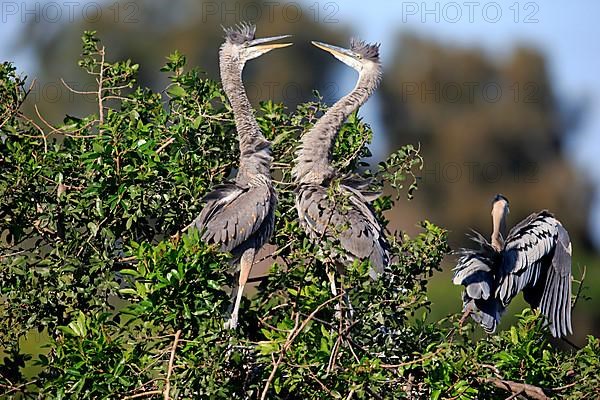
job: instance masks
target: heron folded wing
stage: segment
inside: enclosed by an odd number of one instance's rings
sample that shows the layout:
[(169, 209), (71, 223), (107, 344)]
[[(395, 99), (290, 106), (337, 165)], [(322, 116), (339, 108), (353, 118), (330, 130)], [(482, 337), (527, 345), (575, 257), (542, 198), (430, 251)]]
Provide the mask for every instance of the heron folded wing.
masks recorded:
[(364, 178), (355, 174), (349, 174), (342, 179), (341, 183), (341, 187), (346, 190), (351, 191), (361, 197), (363, 201), (371, 203), (381, 196), (383, 192), (380, 190), (370, 190), (370, 188), (373, 184), (373, 179)]
[(222, 185), (205, 197), (207, 202), (196, 222), (196, 226), (203, 231), (203, 240), (209, 243), (216, 243), (221, 245), (221, 251), (233, 251), (261, 229), (265, 223), (264, 228), (265, 232), (261, 232), (261, 241), (266, 241), (272, 232), (272, 220), (274, 196), (272, 189), (265, 185), (242, 188), (236, 185)]
[(200, 214), (195, 220), (195, 224), (200, 229), (206, 226), (206, 223), (212, 219), (216, 213), (217, 213), (230, 201), (242, 193), (243, 189), (234, 184), (222, 184), (217, 186), (210, 192), (204, 196), (201, 202), (205, 204)]
[(461, 257), (457, 265), (454, 269), (453, 283), (457, 285), (464, 285), (467, 296), (471, 299), (488, 299), (492, 291), (494, 277), (488, 257), (480, 256), (476, 253)]
[(341, 184), (340, 202), (330, 200), (326, 188), (319, 185), (302, 185), (298, 193), (297, 206), (301, 224), (310, 233), (313, 238), (319, 238), (324, 236), (330, 239), (337, 239), (348, 256), (350, 260), (355, 258), (363, 260), (370, 260), (374, 268), (378, 273), (382, 272), (384, 267), (389, 261), (389, 246), (386, 241), (381, 227), (377, 221), (372, 210), (368, 205), (368, 201), (356, 190), (348, 190)]
[(310, 236), (314, 239), (321, 237), (332, 222), (332, 211), (328, 204), (326, 193), (320, 186), (314, 185), (303, 185), (298, 192), (296, 201), (296, 205), (300, 220), (300, 224), (305, 228)]
[(373, 268), (375, 273), (370, 273), (373, 278), (378, 274), (382, 273), (390, 258), (390, 248), (382, 228), (376, 218), (375, 213), (370, 204), (369, 196), (371, 192), (366, 193), (342, 183), (340, 188), (349, 201), (349, 208), (346, 214), (348, 219), (349, 227), (348, 231), (340, 235), (340, 240), (344, 248), (348, 249), (351, 254), (360, 259), (369, 259)]
[(463, 311), (469, 311), (472, 318), (475, 322), (482, 326), (487, 333), (494, 333), (505, 308), (495, 297), (497, 267), (499, 259), (499, 255), (484, 237), (474, 230), (471, 239), (479, 245), (479, 249), (462, 249), (456, 252), (460, 257), (454, 270), (453, 284), (466, 286), (463, 292)]
[(469, 300), (465, 297), (463, 300), (464, 304), (463, 310), (466, 310), (468, 306), (471, 312), (470, 315), (473, 320), (481, 326), (489, 334), (494, 333), (501, 318), (504, 309), (498, 300), (494, 299), (484, 300)]

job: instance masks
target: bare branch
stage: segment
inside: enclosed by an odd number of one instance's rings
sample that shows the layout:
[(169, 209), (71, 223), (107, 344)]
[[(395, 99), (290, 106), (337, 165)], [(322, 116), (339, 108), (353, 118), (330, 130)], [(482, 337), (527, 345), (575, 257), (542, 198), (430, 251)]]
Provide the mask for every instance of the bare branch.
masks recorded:
[(500, 389), (502, 389), (518, 395), (523, 394), (535, 400), (549, 400), (549, 398), (544, 392), (542, 388), (533, 385), (495, 378), (478, 378), (477, 380), (482, 383), (488, 383), (493, 385)]
[(158, 390), (154, 390), (152, 391), (148, 391), (132, 395), (124, 397), (123, 400), (135, 399), (138, 398), (145, 397), (162, 394), (162, 391)]
[(1, 398), (11, 393), (20, 391), (27, 386), (35, 383), (40, 379), (35, 379), (31, 381), (15, 386), (8, 379), (3, 376), (3, 378), (11, 385), (8, 385), (0, 384), (0, 388), (4, 388), (7, 389), (5, 392), (0, 395)]
[(168, 139), (156, 150), (157, 155), (158, 154), (159, 154), (167, 147), (174, 142), (175, 138), (173, 137), (172, 137)]
[(170, 398), (169, 394), (170, 390), (170, 378), (172, 374), (175, 355), (176, 350), (179, 339), (182, 330), (178, 330), (175, 334), (169, 362), (168, 367), (166, 379), (165, 386), (163, 394), (164, 396), (164, 400), (169, 400)]
[(46, 153), (48, 152), (47, 137), (47, 136), (41, 127), (35, 122), (24, 114), (20, 112), (17, 114), (24, 119), (32, 125), (40, 132), (40, 136), (29, 136), (31, 137), (38, 138), (42, 138), (42, 139), (44, 143), (44, 152)]
[(98, 93), (95, 91), (79, 91), (69, 86), (63, 79), (64, 78), (60, 78), (61, 81), (64, 86), (70, 91), (76, 94), (87, 95), (95, 95)]

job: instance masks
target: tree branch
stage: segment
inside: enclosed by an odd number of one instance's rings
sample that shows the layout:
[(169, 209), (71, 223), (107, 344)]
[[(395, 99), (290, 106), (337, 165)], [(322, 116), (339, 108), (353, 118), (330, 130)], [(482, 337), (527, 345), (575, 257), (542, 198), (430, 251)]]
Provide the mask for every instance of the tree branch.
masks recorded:
[(170, 398), (169, 394), (170, 390), (170, 378), (172, 374), (175, 355), (176, 350), (179, 339), (182, 330), (178, 330), (175, 334), (169, 362), (168, 367), (165, 385), (164, 391), (163, 392), (164, 400), (169, 400)]
[(548, 400), (550, 399), (544, 392), (542, 388), (532, 385), (524, 383), (520, 383), (512, 381), (496, 378), (476, 378), (481, 383), (488, 383), (493, 385), (500, 389), (508, 391), (514, 394), (523, 394), (535, 400)]

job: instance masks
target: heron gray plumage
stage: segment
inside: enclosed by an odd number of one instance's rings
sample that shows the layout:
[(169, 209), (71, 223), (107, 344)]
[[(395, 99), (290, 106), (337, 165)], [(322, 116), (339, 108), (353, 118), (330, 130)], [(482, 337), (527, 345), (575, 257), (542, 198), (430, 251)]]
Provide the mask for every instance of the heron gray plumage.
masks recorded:
[[(376, 218), (370, 203), (377, 197), (366, 190), (364, 183), (359, 180), (345, 179), (332, 165), (331, 153), (333, 144), (341, 126), (350, 114), (367, 101), (379, 84), (382, 76), (382, 70), (379, 58), (379, 45), (352, 40), (350, 48), (346, 49), (319, 42), (311, 42), (316, 46), (326, 51), (358, 72), (358, 80), (353, 90), (333, 105), (327, 111), (302, 138), (293, 170), (296, 187), (295, 203), (301, 226), (314, 241), (324, 238), (337, 240), (344, 254), (336, 255), (338, 265), (351, 263), (356, 259), (370, 261), (372, 268), (370, 272), (371, 277), (375, 278), (389, 262), (389, 247), (382, 228)], [(336, 285), (332, 275), (328, 272), (334, 294)]]
[(242, 73), (245, 62), (277, 48), (288, 47), (291, 43), (269, 43), (290, 36), (288, 35), (255, 39), (255, 25), (241, 24), (234, 28), (225, 29), (225, 40), (219, 52), (221, 78), (224, 90), (231, 104), (239, 140), (240, 151), (239, 166), (234, 182), (218, 186), (202, 199), (205, 204), (195, 223), (205, 242), (219, 245), (220, 251), (231, 252), (240, 263), (238, 285), (233, 292), (235, 301), (231, 317), (227, 324), (232, 329), (237, 326), (240, 303), (245, 285), (253, 265), (256, 252), (269, 240), (274, 228), (274, 215), (277, 199), (271, 182), (270, 169), (272, 160), (270, 143), (263, 135), (256, 121), (242, 82)]
[(463, 301), (465, 316), (468, 314), (489, 333), (494, 332), (506, 307), (517, 294), (522, 291), (525, 299), (532, 307), (540, 309), (550, 327), (551, 333), (555, 338), (572, 334), (571, 313), (571, 243), (566, 228), (547, 210), (532, 214), (512, 228), (505, 237), (506, 223), (505, 219), (509, 211), (509, 202), (503, 195), (496, 195), (492, 206), (493, 231), (490, 242), (477, 232), (472, 238), (479, 246), (477, 250), (461, 249), (458, 253), (460, 257), (454, 271), (453, 283), (465, 286)]

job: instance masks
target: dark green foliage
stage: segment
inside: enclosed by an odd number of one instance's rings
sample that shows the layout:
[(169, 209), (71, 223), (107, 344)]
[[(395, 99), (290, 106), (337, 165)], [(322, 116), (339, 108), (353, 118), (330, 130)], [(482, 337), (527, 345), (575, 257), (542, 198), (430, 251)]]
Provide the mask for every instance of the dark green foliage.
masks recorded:
[[(355, 262), (337, 282), (345, 288), (338, 297), (332, 297), (325, 270), (333, 267), (329, 256), (337, 243), (311, 244), (296, 222), (290, 168), (300, 136), (326, 109), (319, 98), (289, 113), (281, 104), (264, 103), (257, 114), (259, 125), (273, 145), (279, 202), (273, 244), (277, 247), (269, 278), (262, 283), (256, 295), (242, 303), (240, 327), (236, 332), (222, 329), (229, 312), (233, 269), (229, 257), (200, 242), (197, 230), (185, 228), (199, 212), (201, 196), (232, 173), (238, 156), (231, 110), (219, 85), (195, 70), (185, 71), (185, 57), (175, 52), (162, 70), (170, 75), (171, 83), (163, 96), (135, 86), (136, 65), (126, 62), (111, 63), (93, 33), (85, 33), (82, 67), (101, 82), (98, 114), (80, 118), (68, 116), (61, 127), (52, 128), (20, 114), (19, 107), (26, 95), (24, 84), (9, 63), (0, 66), (0, 347), (5, 354), (0, 366), (0, 394), (37, 398), (161, 398), (167, 389), (171, 398), (273, 398), (506, 398), (511, 394), (494, 387), (488, 379), (498, 378), (537, 385), (558, 398), (597, 398), (600, 345), (595, 337), (579, 352), (561, 352), (551, 345), (537, 315), (526, 311), (512, 330), (474, 342), (472, 324), (459, 328), (456, 315), (434, 324), (423, 321), (428, 310), (427, 283), (448, 251), (445, 231), (425, 220), (417, 237), (392, 233), (393, 263), (377, 281), (368, 280), (368, 263)], [(344, 126), (334, 149), (335, 165), (345, 174), (356, 172), (378, 190), (385, 184), (412, 194), (421, 160), (418, 150), (406, 145), (374, 170), (362, 161), (373, 133), (355, 113)], [(49, 340), (41, 351), (26, 351), (24, 344), (35, 331), (47, 332)], [(393, 206), (393, 199), (384, 195), (374, 203), (380, 216)], [(345, 293), (354, 310), (351, 318)], [(337, 319), (336, 308), (345, 311)]]

